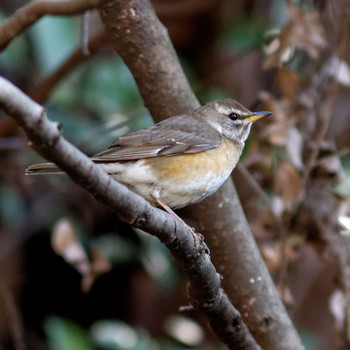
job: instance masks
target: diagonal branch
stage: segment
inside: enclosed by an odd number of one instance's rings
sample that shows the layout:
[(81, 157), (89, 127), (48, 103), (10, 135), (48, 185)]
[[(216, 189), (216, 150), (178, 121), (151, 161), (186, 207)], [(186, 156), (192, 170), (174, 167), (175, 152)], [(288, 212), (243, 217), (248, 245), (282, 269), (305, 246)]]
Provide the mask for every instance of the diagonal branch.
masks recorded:
[[(212, 258), (219, 271), (224, 277), (223, 282), (224, 288), (233, 304), (237, 306), (255, 338), (264, 349), (277, 350), (301, 350), (303, 347), (295, 329), (275, 289), (274, 285), (262, 259), (244, 214), (232, 180), (228, 180), (217, 193), (193, 207), (193, 213), (212, 252)], [(156, 121), (173, 115), (180, 114), (197, 107), (198, 103), (184, 75), (166, 30), (158, 20), (148, 0), (109, 0), (101, 6), (100, 13), (115, 49), (129, 67), (137, 83), (145, 103)]]
[(106, 0), (81, 0), (59, 1), (53, 0), (55, 1), (38, 1), (30, 3), (19, 9), (11, 16), (10, 16), (0, 28), (0, 52), (5, 49), (10, 42), (17, 36), (25, 31), (28, 27), (32, 25), (38, 20), (45, 15), (59, 15), (64, 16), (71, 15), (75, 15), (94, 8), (101, 4)]
[(155, 208), (142, 198), (114, 180), (82, 153), (62, 137), (57, 124), (48, 120), (44, 108), (32, 100), (8, 81), (0, 77), (0, 107), (13, 116), (17, 122), (23, 127), (31, 142), (37, 146), (43, 156), (54, 162), (78, 184), (87, 190), (98, 200), (111, 208), (120, 219), (159, 238), (169, 249), (178, 265), (187, 275), (189, 279), (189, 295), (191, 303), (194, 307), (204, 312), (213, 328), (219, 336), (231, 349), (256, 350), (260, 349), (242, 320), (240, 314), (232, 305), (224, 292), (220, 287), (220, 278), (210, 260), (209, 255), (205, 253), (201, 242), (194, 248), (192, 237), (188, 232), (186, 226), (163, 211)]

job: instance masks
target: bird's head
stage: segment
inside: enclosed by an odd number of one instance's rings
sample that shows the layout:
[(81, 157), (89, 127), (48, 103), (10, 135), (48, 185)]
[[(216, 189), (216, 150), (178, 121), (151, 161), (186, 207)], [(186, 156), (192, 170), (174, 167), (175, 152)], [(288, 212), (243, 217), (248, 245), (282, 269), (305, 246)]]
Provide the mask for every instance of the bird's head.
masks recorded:
[(249, 134), (252, 123), (271, 114), (271, 112), (264, 111), (258, 112), (253, 112), (248, 109), (238, 102), (232, 99), (226, 98), (227, 99), (218, 100), (210, 102), (195, 110), (193, 116), (197, 119), (207, 123), (219, 133), (228, 139), (243, 145)]

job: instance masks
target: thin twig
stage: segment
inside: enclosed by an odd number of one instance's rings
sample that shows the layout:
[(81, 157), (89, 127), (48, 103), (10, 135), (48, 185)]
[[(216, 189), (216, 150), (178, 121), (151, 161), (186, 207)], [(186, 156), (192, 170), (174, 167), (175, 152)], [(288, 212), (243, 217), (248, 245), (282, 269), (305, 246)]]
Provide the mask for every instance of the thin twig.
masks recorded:
[(82, 50), (84, 54), (84, 55), (88, 56), (90, 55), (89, 44), (88, 46), (89, 34), (89, 21), (90, 13), (89, 11), (85, 11), (83, 16), (82, 19)]
[(42, 17), (46, 15), (53, 15), (66, 16), (75, 15), (94, 8), (102, 4), (105, 0), (71, 0), (69, 1), (38, 1), (30, 3), (17, 10), (14, 14), (10, 16), (0, 28), (0, 52), (7, 47), (8, 44), (15, 38)]

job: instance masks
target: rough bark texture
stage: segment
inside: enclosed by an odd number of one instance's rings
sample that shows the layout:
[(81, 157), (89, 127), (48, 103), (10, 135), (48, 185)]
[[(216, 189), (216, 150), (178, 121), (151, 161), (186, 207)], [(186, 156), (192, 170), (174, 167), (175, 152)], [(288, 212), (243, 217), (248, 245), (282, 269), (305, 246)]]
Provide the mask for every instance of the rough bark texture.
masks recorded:
[(197, 205), (193, 209), (194, 216), (197, 220), (206, 242), (212, 251), (212, 260), (219, 273), (224, 276), (222, 283), (224, 289), (232, 302), (240, 311), (244, 319), (255, 338), (263, 349), (302, 349), (298, 336), (276, 291), (269, 273), (261, 257), (260, 253), (247, 222), (235, 189), (230, 179), (219, 191), (206, 201)]
[[(218, 193), (193, 207), (193, 211), (211, 250), (213, 259), (216, 263), (219, 271), (224, 277), (224, 285), (232, 302), (238, 307), (257, 341), (264, 349), (293, 350), (303, 349), (299, 338), (282, 303), (279, 298), (261, 257), (246, 220), (232, 181), (228, 180)], [(122, 57), (134, 76), (146, 106), (156, 121), (168, 116), (176, 115), (197, 107), (198, 103), (191, 90), (183, 73), (166, 31), (157, 18), (148, 0), (112, 0), (103, 4), (100, 9), (100, 14), (117, 52)]]
[(198, 102), (191, 89), (181, 67), (165, 27), (160, 23), (148, 1), (107, 1), (100, 9), (101, 17), (111, 37), (112, 42), (116, 50), (130, 69), (136, 81), (145, 104), (154, 118), (159, 120), (171, 116), (183, 113), (199, 106)]

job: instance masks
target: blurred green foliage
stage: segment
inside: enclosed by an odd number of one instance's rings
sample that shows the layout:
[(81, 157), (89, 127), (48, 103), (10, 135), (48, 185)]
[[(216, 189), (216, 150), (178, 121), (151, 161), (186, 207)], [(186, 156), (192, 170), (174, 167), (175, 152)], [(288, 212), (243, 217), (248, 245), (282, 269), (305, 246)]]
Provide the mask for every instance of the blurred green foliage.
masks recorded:
[(49, 316), (44, 323), (44, 328), (50, 350), (92, 350), (97, 348), (103, 350), (181, 350), (190, 349), (189, 347), (173, 341), (169, 339), (164, 339), (156, 340), (150, 336), (146, 330), (140, 327), (132, 327), (122, 321), (114, 320), (101, 320), (92, 324), (89, 331), (85, 331), (75, 323), (66, 319), (61, 318), (54, 316)]
[(338, 195), (343, 198), (350, 198), (350, 153), (347, 153), (347, 154), (341, 157), (341, 162), (346, 176), (337, 184), (333, 187), (333, 191)]
[(52, 316), (47, 319), (44, 323), (44, 328), (48, 341), (51, 350), (93, 350), (94, 348), (92, 342), (89, 337), (86, 331), (79, 327), (75, 324), (73, 322), (56, 317)]
[(101, 349), (110, 350), (156, 350), (160, 348), (156, 341), (150, 337), (150, 336), (143, 328), (133, 328), (123, 322), (114, 320), (114, 321), (102, 320), (95, 323), (91, 327), (91, 334), (95, 344)]
[(4, 226), (11, 230), (15, 230), (21, 228), (25, 221), (25, 215), (26, 211), (25, 204), (23, 199), (15, 188), (0, 186), (0, 220)]
[(40, 67), (40, 71), (43, 76), (51, 73), (55, 69), (70, 55), (79, 44), (80, 33), (79, 24), (80, 21), (75, 18), (69, 17), (58, 17), (46, 16), (34, 24), (28, 31), (33, 47), (33, 55), (37, 63)]
[(267, 27), (267, 23), (263, 19), (255, 18), (253, 19), (240, 19), (227, 29), (226, 33), (223, 35), (222, 39), (224, 44), (230, 47), (235, 47), (236, 50), (241, 51), (246, 51), (257, 48), (260, 49), (263, 43), (264, 37)]
[(312, 333), (306, 330), (300, 330), (299, 333), (303, 344), (305, 348), (305, 350), (314, 350), (319, 349), (320, 345), (321, 345), (317, 337)]

